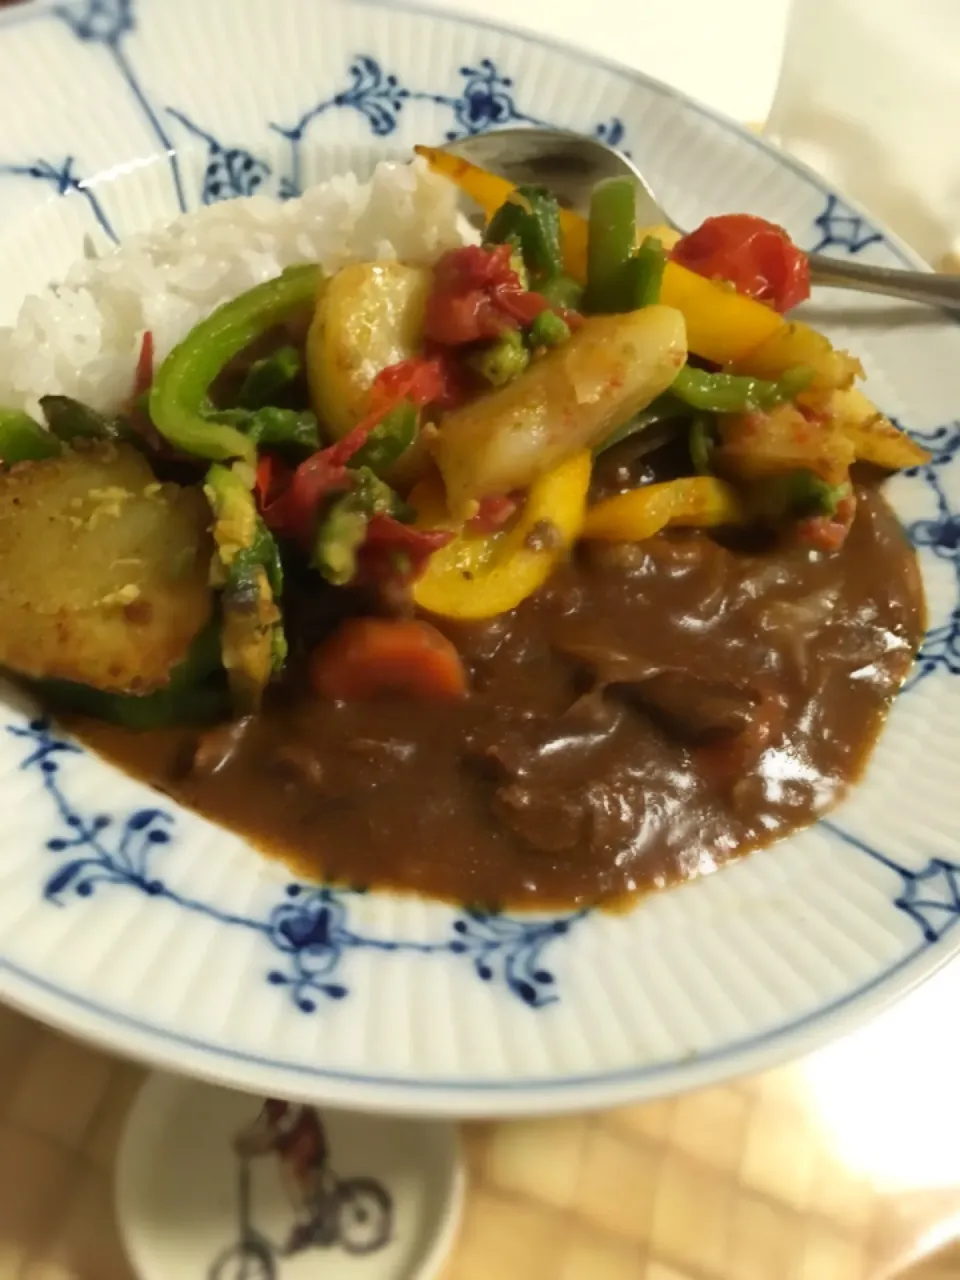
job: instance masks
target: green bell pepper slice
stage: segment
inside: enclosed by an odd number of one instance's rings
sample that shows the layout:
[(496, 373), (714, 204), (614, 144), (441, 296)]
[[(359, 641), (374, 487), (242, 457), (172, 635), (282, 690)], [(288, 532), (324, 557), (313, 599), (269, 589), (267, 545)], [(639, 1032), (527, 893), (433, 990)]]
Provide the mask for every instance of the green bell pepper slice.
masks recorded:
[(803, 391), (812, 379), (812, 371), (802, 368), (787, 371), (782, 378), (774, 382), (748, 376), (723, 373), (712, 373), (686, 366), (682, 368), (670, 388), (671, 393), (697, 411), (723, 414), (770, 410), (780, 404), (792, 400)]
[(226, 365), (256, 338), (299, 311), (312, 306), (321, 274), (317, 265), (294, 267), (217, 308), (209, 317), (193, 328), (158, 368), (149, 397), (149, 417), (161, 435), (180, 451), (213, 461), (240, 459), (252, 463), (256, 456), (256, 442), (234, 425), (217, 421), (204, 413), (212, 384)]

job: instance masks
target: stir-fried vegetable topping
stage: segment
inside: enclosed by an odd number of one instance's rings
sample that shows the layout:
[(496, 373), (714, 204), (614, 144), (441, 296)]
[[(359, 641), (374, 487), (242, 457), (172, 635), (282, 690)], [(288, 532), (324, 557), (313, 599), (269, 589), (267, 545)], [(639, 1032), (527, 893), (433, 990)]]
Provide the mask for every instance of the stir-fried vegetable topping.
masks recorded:
[(643, 541), (668, 526), (709, 527), (743, 523), (746, 517), (742, 502), (733, 486), (713, 477), (699, 476), (646, 486), (608, 499), (591, 508), (587, 514), (583, 530), (584, 538), (612, 541)]
[(666, 266), (666, 256), (661, 241), (653, 236), (647, 236), (625, 265), (622, 283), (627, 310), (639, 309), (660, 302), (663, 277)]
[[(317, 266), (295, 267), (222, 306), (192, 330), (154, 372), (153, 336), (144, 333), (127, 410), (106, 414), (61, 394), (40, 399), (45, 426), (20, 409), (0, 409), (0, 560), (9, 560), (50, 514), (57, 583), (79, 574), (81, 587), (67, 586), (66, 643), (39, 643), (34, 622), (50, 601), (21, 565), (6, 574), (12, 621), (0, 659), (49, 688), (61, 703), (141, 727), (218, 714), (227, 685), (236, 712), (254, 710), (285, 662), (284, 562), (317, 593), (348, 587), (402, 596), (402, 608), (460, 621), (490, 618), (515, 608), (539, 589), (579, 540), (641, 541), (672, 527), (757, 526), (799, 537), (826, 554), (843, 542), (857, 511), (850, 471), (858, 459), (889, 470), (915, 466), (927, 456), (855, 387), (860, 364), (809, 327), (780, 317), (809, 291), (808, 263), (783, 230), (746, 214), (710, 219), (690, 236), (637, 227), (633, 181), (615, 178), (595, 188), (587, 221), (561, 208), (548, 190), (511, 185), (445, 153), (419, 149), (482, 206), (489, 219), (482, 242), (448, 250), (434, 263), (354, 262), (323, 281)], [(331, 700), (400, 694), (456, 699), (468, 693), (468, 674), (452, 643), (423, 620), (367, 618), (349, 622), (309, 658), (309, 682)], [(663, 448), (671, 449), (667, 481), (620, 466), (618, 488), (590, 506), (592, 472)], [(125, 551), (140, 566), (128, 582), (118, 567)], [(109, 563), (88, 574), (80, 562), (109, 553)]]
[(417, 434), (417, 408), (412, 400), (404, 398), (393, 408), (387, 411), (370, 431), (365, 442), (350, 459), (354, 467), (367, 467), (379, 477), (386, 477), (412, 446)]
[(471, 505), (486, 496), (527, 488), (536, 479), (582, 449), (592, 449), (672, 384), (686, 356), (682, 318), (675, 312), (658, 306), (627, 314), (589, 317), (567, 342), (535, 359), (523, 375), (449, 413), (443, 421), (432, 452), (443, 477), (450, 506), (456, 514), (468, 514)]
[(298, 453), (311, 452), (319, 448), (320, 440), (317, 418), (309, 411), (300, 411), (274, 406), (264, 406), (257, 409), (238, 408), (208, 412), (206, 421), (237, 427), (254, 446)]
[[(518, 330), (507, 330), (491, 343), (486, 344), (467, 359), (468, 366), (493, 387), (501, 387), (512, 381), (521, 374), (530, 362), (530, 355)], [(542, 317), (536, 319), (531, 327), (531, 336)], [(556, 317), (559, 324), (563, 325), (563, 321)]]
[(158, 482), (146, 460), (131, 446), (85, 442), (42, 459), (21, 461), (0, 471), (0, 595), (4, 624), (0, 637), (0, 664), (33, 678), (66, 680), (108, 692), (141, 696), (166, 687), (199, 632), (209, 623), (215, 607), (208, 580), (210, 559), (209, 512), (198, 487)]
[(559, 346), (571, 336), (571, 330), (569, 325), (559, 314), (551, 310), (544, 310), (535, 318), (530, 327), (529, 334), (530, 341), (534, 347), (550, 347)]

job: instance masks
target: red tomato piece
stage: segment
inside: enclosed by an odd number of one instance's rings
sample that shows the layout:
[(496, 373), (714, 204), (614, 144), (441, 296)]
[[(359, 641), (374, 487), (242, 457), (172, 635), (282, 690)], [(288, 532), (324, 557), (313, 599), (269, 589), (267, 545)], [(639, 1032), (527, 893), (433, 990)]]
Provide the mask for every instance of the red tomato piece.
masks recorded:
[(457, 402), (459, 395), (459, 370), (447, 353), (442, 352), (403, 360), (386, 368), (375, 378), (371, 391), (371, 406), (389, 411), (403, 399), (410, 399), (417, 409), (430, 405), (448, 407), (451, 402)]
[(466, 246), (450, 251), (441, 258), (434, 268), (434, 285), (427, 302), (425, 316), (425, 334), (432, 342), (448, 347), (495, 339), (506, 330), (528, 326), (549, 304), (540, 294), (523, 289), (520, 279), (510, 264), (511, 250), (509, 244), (492, 247)]
[(483, 289), (472, 289), (462, 292), (453, 292), (437, 289), (429, 295), (425, 309), (424, 328), (426, 337), (434, 342), (451, 346), (464, 345), (479, 341), (496, 339), (504, 330), (517, 327), (516, 323), (501, 311)]
[(769, 304), (779, 312), (785, 312), (806, 299), (810, 292), (809, 258), (792, 241), (784, 229), (761, 218), (746, 214), (731, 214), (709, 218), (696, 230), (681, 239), (670, 254), (673, 261), (709, 279), (728, 281), (742, 294)]

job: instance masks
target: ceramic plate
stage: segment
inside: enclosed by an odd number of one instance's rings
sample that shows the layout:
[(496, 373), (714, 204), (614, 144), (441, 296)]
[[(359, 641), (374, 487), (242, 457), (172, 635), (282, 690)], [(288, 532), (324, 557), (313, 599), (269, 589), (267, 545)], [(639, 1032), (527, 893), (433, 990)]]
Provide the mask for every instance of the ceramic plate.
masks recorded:
[[(918, 662), (863, 781), (829, 821), (689, 886), (645, 899), (627, 914), (483, 915), (413, 900), (292, 883), (245, 844), (97, 761), (9, 694), (0, 713), (0, 996), (39, 1017), (127, 1054), (260, 1093), (383, 1109), (475, 1114), (584, 1108), (691, 1087), (804, 1051), (904, 992), (952, 955), (960, 945), (956, 799), (960, 782), (960, 486), (960, 330), (931, 312), (823, 294), (809, 315), (865, 359), (872, 396), (932, 448), (932, 462), (892, 485), (894, 501), (920, 552), (931, 623)], [(732, 124), (640, 76), (525, 36), (396, 4), (255, 0), (65, 0), (11, 8), (0, 21), (0, 320), (11, 321), (25, 292), (56, 278), (82, 250), (85, 235), (114, 239), (196, 204), (260, 191), (287, 197), (361, 149), (405, 153), (411, 145), (510, 124), (553, 124), (594, 134), (633, 151), (681, 224), (717, 211), (750, 210), (785, 224), (802, 246), (888, 265), (913, 261), (908, 252), (811, 174)]]

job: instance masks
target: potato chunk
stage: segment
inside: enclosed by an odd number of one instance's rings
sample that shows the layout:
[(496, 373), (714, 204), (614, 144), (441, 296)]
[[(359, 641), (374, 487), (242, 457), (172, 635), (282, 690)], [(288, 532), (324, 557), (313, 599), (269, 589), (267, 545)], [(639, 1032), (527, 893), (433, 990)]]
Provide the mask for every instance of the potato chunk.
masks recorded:
[(810, 470), (830, 484), (844, 484), (854, 459), (854, 447), (844, 432), (831, 422), (809, 421), (793, 404), (781, 404), (768, 413), (758, 412), (726, 416), (720, 422), (720, 444), (712, 456), (713, 466), (719, 474), (735, 480), (754, 480), (798, 470)]
[(370, 388), (377, 374), (386, 367), (417, 354), (421, 348), (424, 311), (433, 276), (428, 268), (387, 261), (356, 264), (342, 269), (322, 288), (307, 342), (307, 357), (311, 396), (318, 415), (335, 438), (343, 435), (367, 413)]
[(451, 512), (464, 515), (473, 500), (526, 487), (576, 453), (595, 446), (671, 385), (687, 356), (683, 316), (673, 309), (657, 305), (626, 314), (593, 316), (568, 341), (534, 362), (516, 379), (445, 416), (433, 450), (445, 483)]
[(144, 693), (162, 687), (211, 615), (209, 510), (200, 489), (157, 484), (146, 461), (130, 446), (97, 445), (43, 461), (21, 464), (0, 477), (0, 664), (31, 677), (71, 680), (112, 692)]

